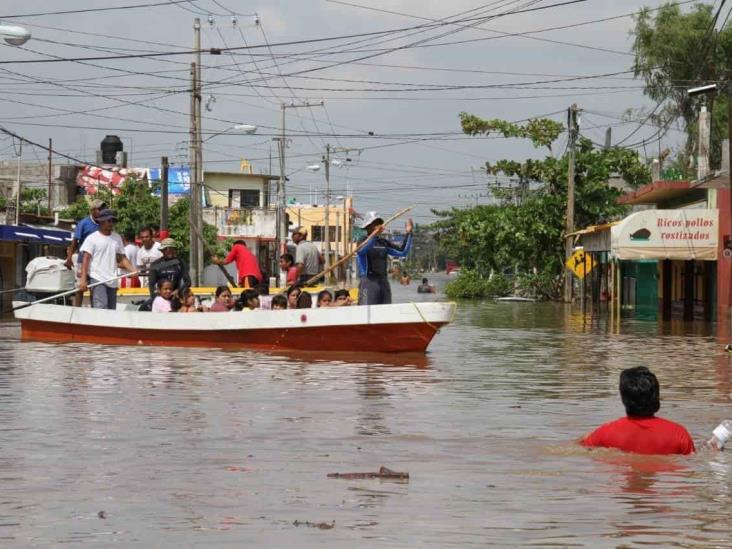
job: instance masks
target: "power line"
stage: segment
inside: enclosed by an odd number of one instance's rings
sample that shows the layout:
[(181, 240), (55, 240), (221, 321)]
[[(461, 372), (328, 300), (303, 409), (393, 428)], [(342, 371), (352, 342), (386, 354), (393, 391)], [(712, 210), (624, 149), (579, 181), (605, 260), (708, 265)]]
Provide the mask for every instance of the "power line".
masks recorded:
[[(178, 51), (158, 52), (143, 54), (131, 54), (108, 56), (87, 57), (35, 60), (2, 60), (0, 64), (31, 64), (61, 62), (130, 59), (187, 55), (198, 52), (194, 50)], [(337, 36), (282, 42), (268, 45), (275, 47), (332, 41), (358, 37), (385, 35), (414, 29), (443, 27), (455, 23), (426, 24), (381, 31), (375, 31)], [(518, 10), (498, 15), (512, 15), (582, 3), (589, 0), (567, 0), (565, 1), (549, 5)], [(224, 51), (240, 51), (268, 47), (262, 43), (257, 45), (208, 50), (199, 50), (203, 53), (220, 53)], [(103, 11), (113, 8), (97, 8), (89, 11)], [(14, 17), (26, 17), (34, 15), (19, 15)], [(486, 16), (473, 19), (485, 20)], [(407, 48), (402, 46), (393, 50)], [(174, 0), (179, 3), (184, 0)], [(142, 4), (135, 7), (142, 7)]]
[(188, 0), (168, 0), (166, 1), (142, 4), (104, 7), (105, 8), (89, 8), (83, 9), (48, 12), (24, 14), (6, 15), (0, 15), (0, 19), (15, 19), (29, 17), (36, 17), (52, 15), (56, 15), (77, 14), (95, 12), (102, 12), (118, 10), (125, 10), (163, 6), (167, 6), (191, 2)]

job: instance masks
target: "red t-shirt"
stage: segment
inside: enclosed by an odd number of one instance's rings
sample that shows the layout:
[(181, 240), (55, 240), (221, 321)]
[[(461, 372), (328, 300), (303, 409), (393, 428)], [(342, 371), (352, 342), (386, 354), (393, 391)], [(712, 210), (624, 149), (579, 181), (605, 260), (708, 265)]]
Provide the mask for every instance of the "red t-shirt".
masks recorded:
[(614, 421), (604, 424), (585, 437), (581, 442), (584, 446), (614, 448), (627, 452), (642, 454), (689, 454), (695, 452), (694, 444), (687, 430), (682, 426), (666, 419), (655, 417), (624, 417)]
[(293, 266), (288, 269), (286, 278), (287, 286), (292, 285), (297, 283), (298, 277), (297, 272), (297, 268)]
[(240, 244), (235, 244), (223, 262), (227, 264), (235, 260), (240, 283), (246, 276), (254, 276), (260, 283), (262, 280), (262, 274), (257, 260), (253, 253), (244, 245)]

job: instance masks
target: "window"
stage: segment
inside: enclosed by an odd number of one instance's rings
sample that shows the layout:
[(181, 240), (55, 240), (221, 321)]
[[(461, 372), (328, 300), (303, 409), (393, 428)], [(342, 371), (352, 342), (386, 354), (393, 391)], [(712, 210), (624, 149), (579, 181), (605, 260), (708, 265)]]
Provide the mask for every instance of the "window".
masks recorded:
[(254, 189), (231, 189), (229, 192), (229, 207), (234, 208), (245, 208), (260, 207), (260, 190)]
[[(325, 226), (312, 226), (312, 235), (311, 240), (318, 242), (325, 242)], [(331, 226), (329, 227), (330, 241), (333, 242), (339, 240), (340, 232), (340, 227)], [(339, 229), (337, 237), (336, 229)]]

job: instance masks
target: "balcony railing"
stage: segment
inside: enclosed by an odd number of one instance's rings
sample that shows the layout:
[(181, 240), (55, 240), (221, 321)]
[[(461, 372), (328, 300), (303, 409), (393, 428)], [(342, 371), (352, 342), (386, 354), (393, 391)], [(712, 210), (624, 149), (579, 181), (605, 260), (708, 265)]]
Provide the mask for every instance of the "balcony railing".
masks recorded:
[(240, 237), (274, 239), (276, 235), (276, 208), (232, 208), (211, 207), (203, 209), (203, 221), (216, 227), (219, 236), (228, 237)]

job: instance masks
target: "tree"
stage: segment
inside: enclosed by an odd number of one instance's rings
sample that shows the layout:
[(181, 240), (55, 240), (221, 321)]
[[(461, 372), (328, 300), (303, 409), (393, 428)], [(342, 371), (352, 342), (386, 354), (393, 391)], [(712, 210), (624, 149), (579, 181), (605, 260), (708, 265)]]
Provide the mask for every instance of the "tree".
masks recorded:
[[(155, 194), (155, 188), (150, 186), (147, 181), (139, 181), (129, 177), (123, 184), (118, 195), (114, 195), (106, 188), (100, 187), (94, 198), (101, 198), (116, 212), (118, 220), (115, 229), (120, 234), (130, 230), (137, 234), (143, 227), (159, 227), (160, 199)], [(169, 234), (178, 242), (178, 256), (187, 261), (190, 247), (190, 199), (184, 198), (177, 201), (169, 210)], [(61, 212), (61, 217), (78, 220), (89, 214), (89, 205), (85, 196), (80, 196), (77, 201)], [(203, 234), (208, 246), (219, 254), (223, 253), (217, 238), (216, 228), (204, 223)], [(203, 258), (208, 259), (210, 254), (206, 251)]]
[[(486, 278), (493, 273), (506, 271), (535, 275), (554, 289), (554, 280), (564, 272), (564, 221), (566, 208), (568, 159), (566, 155), (560, 158), (548, 156), (541, 160), (531, 159), (522, 162), (503, 160), (486, 164), (487, 172), (530, 182), (521, 201), (515, 201), (511, 192), (503, 189), (493, 189), (494, 204), (465, 209), (433, 210), (441, 219), (432, 226), (444, 252), (448, 257), (458, 260), (463, 268)], [(612, 174), (617, 173), (628, 183), (634, 187), (650, 181), (650, 174), (634, 151), (618, 148), (596, 150), (588, 139), (581, 138), (578, 143), (575, 165), (575, 219), (577, 226), (582, 227), (606, 222), (625, 214), (625, 209), (616, 203), (621, 191), (607, 185), (607, 181)], [(553, 125), (536, 123), (531, 126), (542, 132)], [(468, 134), (476, 126), (472, 117)], [(530, 132), (520, 137), (533, 138)], [(554, 125), (554, 140), (558, 134)], [(550, 148), (551, 143), (540, 143)], [(461, 115), (461, 120), (467, 120), (467, 116)]]
[[(728, 27), (716, 31), (712, 4), (694, 4), (689, 12), (683, 14), (678, 4), (667, 4), (658, 9), (652, 17), (650, 9), (645, 8), (637, 14), (635, 27), (633, 31), (634, 73), (645, 80), (645, 95), (657, 102), (656, 108), (647, 116), (659, 126), (659, 139), (666, 127), (679, 117), (683, 120), (687, 136), (684, 157), (693, 157), (696, 144), (699, 100), (688, 96), (687, 89), (702, 84), (728, 80), (732, 64), (732, 28)], [(715, 99), (712, 106), (711, 162), (713, 166), (718, 166), (721, 155), (721, 142), (727, 135), (727, 99), (723, 93)]]

